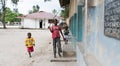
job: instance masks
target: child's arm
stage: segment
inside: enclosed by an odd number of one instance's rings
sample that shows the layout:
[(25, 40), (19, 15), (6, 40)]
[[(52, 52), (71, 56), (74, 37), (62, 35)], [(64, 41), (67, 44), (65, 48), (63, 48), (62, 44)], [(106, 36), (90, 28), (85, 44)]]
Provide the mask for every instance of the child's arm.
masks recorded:
[(25, 46), (28, 46), (27, 41), (27, 39), (25, 39)]
[(65, 40), (64, 35), (63, 35), (61, 27), (59, 27), (59, 30), (63, 38), (63, 40)]
[(35, 41), (33, 37), (32, 41), (33, 39), (33, 44), (35, 47)]
[(52, 34), (53, 31), (50, 26), (48, 28)]

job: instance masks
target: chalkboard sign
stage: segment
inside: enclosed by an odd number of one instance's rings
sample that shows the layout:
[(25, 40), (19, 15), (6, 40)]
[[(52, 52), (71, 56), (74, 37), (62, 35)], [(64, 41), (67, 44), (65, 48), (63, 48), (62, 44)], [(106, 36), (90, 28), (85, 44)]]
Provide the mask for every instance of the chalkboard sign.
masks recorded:
[(104, 33), (106, 36), (113, 37), (119, 39), (120, 39), (120, 0), (105, 0), (104, 9)]

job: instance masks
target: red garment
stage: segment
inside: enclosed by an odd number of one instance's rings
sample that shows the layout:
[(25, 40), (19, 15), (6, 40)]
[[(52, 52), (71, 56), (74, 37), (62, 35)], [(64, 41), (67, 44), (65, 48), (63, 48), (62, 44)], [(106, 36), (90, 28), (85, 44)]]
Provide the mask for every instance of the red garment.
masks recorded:
[(58, 31), (61, 31), (61, 27), (57, 25), (58, 26), (52, 26), (51, 30), (53, 31), (52, 34), (52, 38), (54, 39), (55, 38), (59, 38), (60, 36), (60, 32)]
[(33, 52), (34, 50), (33, 46), (31, 47), (27, 47), (27, 51), (29, 52)]

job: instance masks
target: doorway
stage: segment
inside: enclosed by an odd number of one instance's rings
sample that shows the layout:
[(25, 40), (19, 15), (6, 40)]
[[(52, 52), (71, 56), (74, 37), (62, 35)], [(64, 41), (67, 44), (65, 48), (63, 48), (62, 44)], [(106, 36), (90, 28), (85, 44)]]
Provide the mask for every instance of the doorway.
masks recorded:
[(43, 21), (41, 19), (39, 23), (39, 28), (42, 28), (42, 25)]

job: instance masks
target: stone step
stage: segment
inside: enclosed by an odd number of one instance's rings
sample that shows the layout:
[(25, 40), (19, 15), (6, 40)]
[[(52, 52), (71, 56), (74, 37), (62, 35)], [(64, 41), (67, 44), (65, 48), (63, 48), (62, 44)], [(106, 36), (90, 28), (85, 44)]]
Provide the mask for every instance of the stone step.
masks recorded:
[(69, 44), (64, 44), (63, 47), (63, 57), (76, 57), (75, 47), (74, 49), (72, 45), (73, 44), (67, 43)]
[(76, 58), (66, 58), (63, 57), (59, 58), (54, 58), (49, 61), (53, 62), (76, 62), (77, 61)]

